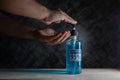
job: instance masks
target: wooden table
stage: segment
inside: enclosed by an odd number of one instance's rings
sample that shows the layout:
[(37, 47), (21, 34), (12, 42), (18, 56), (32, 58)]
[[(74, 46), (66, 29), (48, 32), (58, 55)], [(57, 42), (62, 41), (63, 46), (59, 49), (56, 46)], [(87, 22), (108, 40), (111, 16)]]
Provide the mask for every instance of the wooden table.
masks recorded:
[(55, 69), (57, 70), (53, 69), (55, 70), (51, 69), (48, 70), (44, 69), (46, 70), (42, 70), (36, 69), (38, 70), (33, 69), (35, 70), (32, 69), (28, 70), (29, 69), (25, 70), (19, 70), (21, 69), (17, 70), (18, 69), (14, 70), (0, 70), (0, 79), (16, 79), (23, 80), (25, 79), (30, 80), (28, 79), (33, 80), (120, 80), (120, 70), (118, 69), (83, 69), (81, 74), (73, 75), (72, 75), (65, 73), (64, 69)]

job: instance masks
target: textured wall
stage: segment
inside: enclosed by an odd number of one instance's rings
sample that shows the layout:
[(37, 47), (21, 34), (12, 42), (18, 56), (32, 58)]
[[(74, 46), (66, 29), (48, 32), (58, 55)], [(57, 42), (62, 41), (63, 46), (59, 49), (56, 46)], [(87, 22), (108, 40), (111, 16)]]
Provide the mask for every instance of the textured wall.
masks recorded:
[[(49, 8), (54, 9), (60, 8), (70, 15), (71, 16), (78, 21), (77, 29), (79, 32), (79, 37), (77, 37), (81, 40), (83, 47), (83, 67), (113, 67), (117, 68), (120, 67), (120, 35), (120, 0), (38, 0), (38, 1)], [(15, 38), (1, 35), (0, 38), (0, 67), (3, 68), (54, 68), (61, 68), (65, 67), (65, 43), (59, 45), (51, 46), (47, 45), (37, 42), (29, 40)], [(57, 31), (62, 31), (67, 29), (71, 29), (71, 25), (65, 23), (57, 24), (53, 24), (49, 26), (47, 26), (43, 24), (36, 20), (31, 19), (13, 15), (12, 14), (4, 13), (7, 15), (13, 18), (21, 21), (27, 24), (29, 24), (39, 28), (51, 27)]]

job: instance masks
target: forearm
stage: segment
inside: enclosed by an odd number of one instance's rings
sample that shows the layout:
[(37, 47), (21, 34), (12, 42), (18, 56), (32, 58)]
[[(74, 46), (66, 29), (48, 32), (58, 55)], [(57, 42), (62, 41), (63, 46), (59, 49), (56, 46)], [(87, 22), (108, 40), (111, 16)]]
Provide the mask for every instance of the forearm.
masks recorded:
[(0, 34), (11, 36), (19, 38), (28, 39), (32, 39), (33, 40), (34, 39), (33, 32), (35, 28), (32, 27), (24, 24), (20, 22), (14, 20), (6, 16), (2, 15), (0, 15)]
[(19, 15), (33, 18), (41, 20), (39, 19), (43, 19), (49, 16), (49, 10), (45, 7), (42, 5), (38, 3), (34, 0), (0, 0), (0, 9), (11, 13)]

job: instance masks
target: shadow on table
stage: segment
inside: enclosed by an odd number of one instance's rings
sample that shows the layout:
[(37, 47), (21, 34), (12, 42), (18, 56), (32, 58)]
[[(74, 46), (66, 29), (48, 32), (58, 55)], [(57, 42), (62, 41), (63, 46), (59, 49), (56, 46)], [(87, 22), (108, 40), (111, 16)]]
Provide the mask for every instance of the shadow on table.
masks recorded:
[(1, 69), (0, 72), (2, 71), (3, 72), (26, 72), (33, 73), (46, 74), (69, 74), (64, 70), (47, 70), (49, 69), (46, 70), (42, 69), (44, 70), (40, 69), (42, 70), (37, 69), (33, 70), (35, 69)]

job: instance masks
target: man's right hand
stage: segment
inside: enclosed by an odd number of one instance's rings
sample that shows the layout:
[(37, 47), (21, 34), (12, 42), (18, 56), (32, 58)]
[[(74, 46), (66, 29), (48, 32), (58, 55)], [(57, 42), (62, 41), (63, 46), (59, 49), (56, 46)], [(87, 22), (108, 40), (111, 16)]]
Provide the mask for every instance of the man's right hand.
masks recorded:
[(60, 23), (61, 21), (65, 21), (65, 22), (73, 24), (77, 24), (77, 21), (72, 18), (64, 12), (62, 10), (58, 9), (59, 10), (48, 10), (49, 15), (42, 19), (41, 21), (46, 24), (49, 25), (52, 23)]

